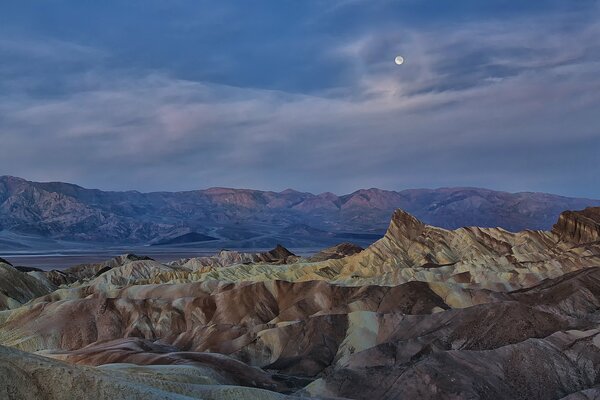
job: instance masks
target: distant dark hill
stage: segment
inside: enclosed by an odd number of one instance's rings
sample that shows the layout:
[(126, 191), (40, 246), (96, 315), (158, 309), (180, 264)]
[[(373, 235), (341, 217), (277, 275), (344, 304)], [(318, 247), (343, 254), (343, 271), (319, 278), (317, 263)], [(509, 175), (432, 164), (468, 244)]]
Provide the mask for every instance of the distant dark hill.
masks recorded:
[(216, 240), (218, 239), (210, 236), (195, 232), (190, 232), (185, 234), (171, 238), (167, 239), (160, 240), (152, 245), (155, 246), (166, 245), (181, 244), (190, 243), (203, 242)]
[(378, 239), (382, 236), (381, 234), (363, 233), (362, 233), (340, 232), (342, 233), (336, 233), (335, 236), (337, 238), (353, 239), (358, 240), (363, 240), (374, 241)]
[(281, 234), (300, 236), (312, 236), (316, 237), (329, 236), (333, 235), (329, 232), (325, 231), (321, 229), (317, 229), (307, 225), (298, 223), (288, 226), (281, 230)]
[(271, 247), (280, 242), (292, 247), (331, 246), (345, 238), (365, 246), (384, 233), (394, 209), (404, 209), (425, 223), (451, 229), (463, 226), (500, 227), (513, 231), (528, 229), (550, 229), (562, 211), (581, 209), (592, 206), (600, 206), (600, 200), (571, 198), (541, 193), (510, 193), (474, 188), (413, 189), (396, 192), (372, 188), (341, 196), (330, 193), (316, 195), (289, 189), (282, 192), (261, 191), (246, 189), (215, 188), (182, 192), (141, 193), (136, 191), (114, 192), (89, 189), (66, 183), (39, 183), (2, 175), (0, 179), (0, 249), (28, 246), (35, 249), (41, 238), (47, 241), (73, 241), (94, 244), (112, 243), (125, 244), (163, 243), (168, 240), (185, 241), (211, 237), (219, 240), (202, 241), (206, 246), (225, 247)]

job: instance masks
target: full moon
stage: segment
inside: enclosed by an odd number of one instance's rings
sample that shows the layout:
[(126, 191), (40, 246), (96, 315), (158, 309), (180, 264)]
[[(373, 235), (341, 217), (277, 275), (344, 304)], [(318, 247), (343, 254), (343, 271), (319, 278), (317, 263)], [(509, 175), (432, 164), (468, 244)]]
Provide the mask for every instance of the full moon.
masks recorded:
[(404, 58), (401, 56), (396, 56), (394, 62), (398, 65), (402, 65), (404, 62)]

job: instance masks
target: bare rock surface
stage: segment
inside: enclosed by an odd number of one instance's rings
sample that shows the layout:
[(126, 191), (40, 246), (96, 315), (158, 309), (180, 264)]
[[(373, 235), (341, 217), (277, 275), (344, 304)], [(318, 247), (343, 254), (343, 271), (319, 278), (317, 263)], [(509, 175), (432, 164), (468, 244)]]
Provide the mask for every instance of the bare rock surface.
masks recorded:
[(178, 266), (195, 271), (203, 271), (230, 266), (238, 264), (243, 264), (245, 265), (259, 263), (285, 264), (294, 262), (299, 260), (300, 258), (284, 247), (279, 244), (270, 251), (252, 253), (236, 251), (232, 251), (224, 249), (219, 252), (214, 256), (189, 258), (183, 259), (168, 263), (169, 266)]
[(581, 211), (564, 211), (559, 217), (558, 221), (553, 227), (553, 231), (563, 239), (566, 240), (579, 243), (587, 243), (600, 241), (600, 207), (591, 207)]
[(43, 296), (49, 293), (55, 289), (50, 283), (41, 281), (26, 273), (20, 271), (8, 264), (0, 262), (0, 310), (15, 308), (30, 301), (35, 298)]
[(352, 255), (359, 253), (365, 249), (357, 245), (347, 242), (345, 242), (320, 251), (307, 259), (311, 262), (316, 262), (323, 261), (331, 259), (338, 259), (343, 258), (347, 256)]
[(100, 271), (104, 271), (105, 272), (111, 269), (120, 267), (132, 261), (151, 261), (151, 257), (140, 256), (133, 254), (125, 254), (113, 258), (107, 261), (101, 263), (83, 264), (78, 265), (65, 269), (63, 272), (74, 279), (79, 280), (89, 279), (97, 276)]
[[(121, 257), (106, 265), (80, 268), (78, 281), (51, 287), (53, 283), (42, 271), (21, 272), (6, 264), (0, 264), (4, 311), (0, 311), (0, 346), (0, 371), (0, 393), (19, 398), (60, 399), (78, 395), (87, 386), (96, 398), (240, 398), (280, 399), (290, 395), (321, 398), (380, 399), (583, 399), (596, 397), (600, 379), (600, 242), (594, 239), (596, 209), (563, 214), (553, 230), (512, 232), (499, 228), (466, 227), (450, 230), (428, 225), (403, 210), (395, 212), (384, 237), (362, 251), (344, 244), (321, 252), (321, 261), (297, 257), (281, 246), (263, 254), (222, 251), (214, 256), (180, 260), (167, 264), (140, 257)], [(32, 382), (31, 397), (25, 397), (24, 382)], [(54, 388), (45, 391), (39, 382), (55, 382)], [(214, 195), (231, 197), (238, 194), (217, 190)], [(244, 194), (238, 201), (253, 199)]]
[(278, 279), (292, 281), (325, 280), (342, 285), (395, 285), (415, 280), (437, 284), (439, 294), (458, 305), (465, 300), (453, 287), (499, 291), (509, 291), (534, 285), (544, 279), (558, 277), (564, 274), (594, 265), (600, 265), (600, 246), (599, 242), (581, 243), (562, 239), (558, 233), (547, 231), (526, 231), (513, 233), (500, 228), (467, 227), (451, 230), (426, 225), (408, 213), (398, 210), (394, 214), (386, 234), (362, 252), (339, 259), (332, 259), (314, 263), (288, 263), (284, 268), (263, 263), (244, 265), (234, 265), (228, 268), (209, 268), (190, 272), (188, 280), (217, 280), (222, 282), (257, 281)]
[[(250, 378), (259, 379), (259, 383), (276, 385), (264, 373), (256, 372), (253, 376), (251, 367), (244, 370), (227, 365), (227, 360), (221, 360), (208, 366), (190, 356), (187, 363), (164, 364), (141, 366), (130, 364), (114, 364), (101, 368), (93, 368), (74, 365), (0, 346), (0, 399), (57, 400), (90, 399), (106, 400), (119, 399), (174, 399), (178, 400), (191, 399), (232, 399), (280, 400), (289, 397), (272, 391), (234, 385), (234, 381)], [(242, 372), (242, 376), (236, 376), (235, 372)]]

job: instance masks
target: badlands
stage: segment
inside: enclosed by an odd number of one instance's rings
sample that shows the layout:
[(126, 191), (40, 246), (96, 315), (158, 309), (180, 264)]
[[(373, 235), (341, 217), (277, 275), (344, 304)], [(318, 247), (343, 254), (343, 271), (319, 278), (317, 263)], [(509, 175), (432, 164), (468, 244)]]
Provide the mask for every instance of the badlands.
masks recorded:
[(469, 227), (450, 230), (426, 225), (402, 210), (395, 211), (384, 237), (365, 249), (345, 242), (307, 258), (297, 256), (281, 246), (264, 253), (241, 253), (224, 250), (213, 256), (160, 263), (146, 257), (125, 255), (103, 263), (46, 272), (15, 266), (0, 258), (0, 399), (274, 399), (297, 398), (400, 399), (600, 399), (600, 208), (563, 212), (551, 231), (525, 231), (513, 233), (500, 228)]

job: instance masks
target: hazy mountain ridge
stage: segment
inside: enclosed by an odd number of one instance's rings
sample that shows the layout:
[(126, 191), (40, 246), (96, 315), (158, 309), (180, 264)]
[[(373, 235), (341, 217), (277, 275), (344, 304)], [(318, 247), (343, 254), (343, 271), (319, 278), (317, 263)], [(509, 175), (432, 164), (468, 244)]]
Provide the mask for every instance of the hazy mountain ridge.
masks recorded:
[[(384, 233), (393, 210), (402, 208), (426, 223), (450, 229), (470, 225), (489, 227), (499, 226), (512, 231), (527, 229), (549, 229), (562, 211), (600, 205), (600, 200), (571, 198), (541, 193), (510, 193), (474, 188), (412, 189), (397, 192), (378, 189), (362, 189), (346, 195), (338, 196), (332, 193), (313, 194), (289, 189), (281, 192), (223, 188), (178, 192), (163, 192), (141, 193), (136, 191), (116, 192), (87, 189), (71, 184), (58, 182), (40, 183), (2, 175), (0, 179), (0, 229), (6, 232), (35, 235), (49, 238), (82, 241), (145, 243), (166, 237), (171, 239), (194, 232), (219, 239), (219, 244), (234, 242), (251, 246), (269, 246), (281, 241), (291, 240), (293, 245), (318, 245), (336, 242), (335, 235), (342, 233)], [(307, 225), (307, 235), (298, 235), (297, 224)]]

